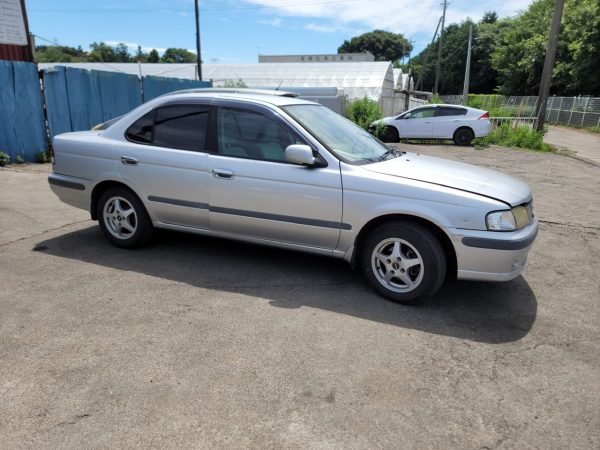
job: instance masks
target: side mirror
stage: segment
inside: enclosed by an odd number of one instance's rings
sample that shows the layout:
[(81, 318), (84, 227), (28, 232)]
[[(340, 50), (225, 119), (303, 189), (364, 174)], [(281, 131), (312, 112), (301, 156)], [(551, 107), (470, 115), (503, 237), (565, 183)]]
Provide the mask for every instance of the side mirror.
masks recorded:
[(311, 147), (307, 145), (299, 144), (295, 144), (288, 146), (285, 150), (286, 161), (296, 164), (303, 165), (311, 167), (317, 164), (317, 159), (313, 155)]

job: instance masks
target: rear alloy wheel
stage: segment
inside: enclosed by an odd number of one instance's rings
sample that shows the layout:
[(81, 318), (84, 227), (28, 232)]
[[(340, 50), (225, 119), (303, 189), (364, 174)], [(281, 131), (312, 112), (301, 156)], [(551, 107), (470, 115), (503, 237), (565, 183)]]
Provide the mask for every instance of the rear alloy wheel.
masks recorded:
[(151, 237), (153, 233), (153, 227), (150, 219), (141, 201), (131, 192), (125, 189), (119, 188), (114, 188), (108, 190), (102, 194), (98, 202), (97, 209), (97, 216), (99, 219), (99, 226), (107, 238), (115, 245), (124, 248), (134, 248), (144, 245)]
[(361, 263), (364, 275), (373, 287), (384, 296), (394, 301), (404, 303), (424, 299), (436, 293), (443, 283), (446, 273), (446, 260), (444, 252), (438, 240), (427, 228), (415, 223), (399, 221), (382, 225), (371, 232), (367, 238), (361, 252)]
[(468, 128), (460, 128), (455, 131), (453, 138), (454, 144), (462, 146), (466, 146), (470, 145), (474, 138), (474, 134), (472, 130)]

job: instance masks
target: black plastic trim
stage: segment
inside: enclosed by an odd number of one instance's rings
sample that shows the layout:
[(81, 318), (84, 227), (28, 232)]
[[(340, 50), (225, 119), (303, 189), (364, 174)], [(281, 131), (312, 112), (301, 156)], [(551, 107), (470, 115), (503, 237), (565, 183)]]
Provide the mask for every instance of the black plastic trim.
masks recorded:
[(246, 217), (257, 218), (278, 221), (328, 228), (348, 230), (352, 229), (350, 224), (332, 221), (291, 216), (242, 210), (211, 206), (209, 208), (211, 212), (215, 212), (225, 214), (236, 215)]
[(532, 234), (525, 238), (517, 240), (503, 240), (487, 238), (465, 237), (462, 239), (462, 243), (466, 246), (470, 247), (500, 250), (518, 250), (526, 248), (532, 244), (537, 235), (537, 230)]
[(174, 205), (179, 206), (189, 207), (199, 209), (204, 209), (209, 210), (209, 205), (205, 203), (195, 202), (183, 200), (167, 198), (155, 196), (149, 196), (148, 199), (149, 201), (162, 203)]
[(85, 190), (85, 185), (78, 183), (60, 179), (55, 178), (51, 176), (48, 178), (48, 182), (57, 186), (78, 190)]
[(200, 209), (204, 209), (213, 212), (224, 214), (263, 219), (277, 221), (335, 229), (351, 230), (352, 226), (346, 223), (331, 221), (275, 214), (252, 211), (234, 209), (215, 206), (211, 206), (205, 203), (196, 202), (153, 196), (148, 196), (149, 201)]

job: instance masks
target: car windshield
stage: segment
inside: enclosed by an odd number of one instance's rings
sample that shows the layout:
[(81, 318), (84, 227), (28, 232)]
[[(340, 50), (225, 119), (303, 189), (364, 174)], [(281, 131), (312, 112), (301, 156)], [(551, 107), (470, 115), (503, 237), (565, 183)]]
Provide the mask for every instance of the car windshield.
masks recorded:
[(326, 107), (320, 105), (303, 104), (299, 105), (290, 105), (282, 108), (306, 128), (311, 134), (340, 159), (351, 164), (364, 164), (379, 161), (385, 154), (389, 154), (389, 148), (370, 134), (350, 121)]

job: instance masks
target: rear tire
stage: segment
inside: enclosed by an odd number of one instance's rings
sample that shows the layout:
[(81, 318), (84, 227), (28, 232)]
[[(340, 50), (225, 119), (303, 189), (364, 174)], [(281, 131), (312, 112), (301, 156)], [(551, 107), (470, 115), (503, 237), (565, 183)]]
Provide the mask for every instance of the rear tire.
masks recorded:
[(473, 132), (470, 128), (466, 128), (462, 127), (455, 131), (453, 138), (454, 144), (462, 146), (466, 146), (470, 145), (474, 138), (475, 137)]
[(143, 246), (150, 240), (153, 235), (154, 229), (150, 218), (144, 206), (137, 196), (128, 189), (115, 187), (107, 190), (100, 195), (97, 206), (97, 215), (100, 228), (109, 241), (115, 245), (122, 248), (135, 248)]
[(447, 267), (445, 254), (439, 241), (428, 229), (419, 224), (407, 221), (396, 221), (381, 225), (370, 233), (366, 239), (361, 250), (361, 267), (364, 275), (374, 289), (386, 298), (396, 302), (403, 303), (414, 302), (425, 299), (435, 294), (442, 285), (446, 275)]

